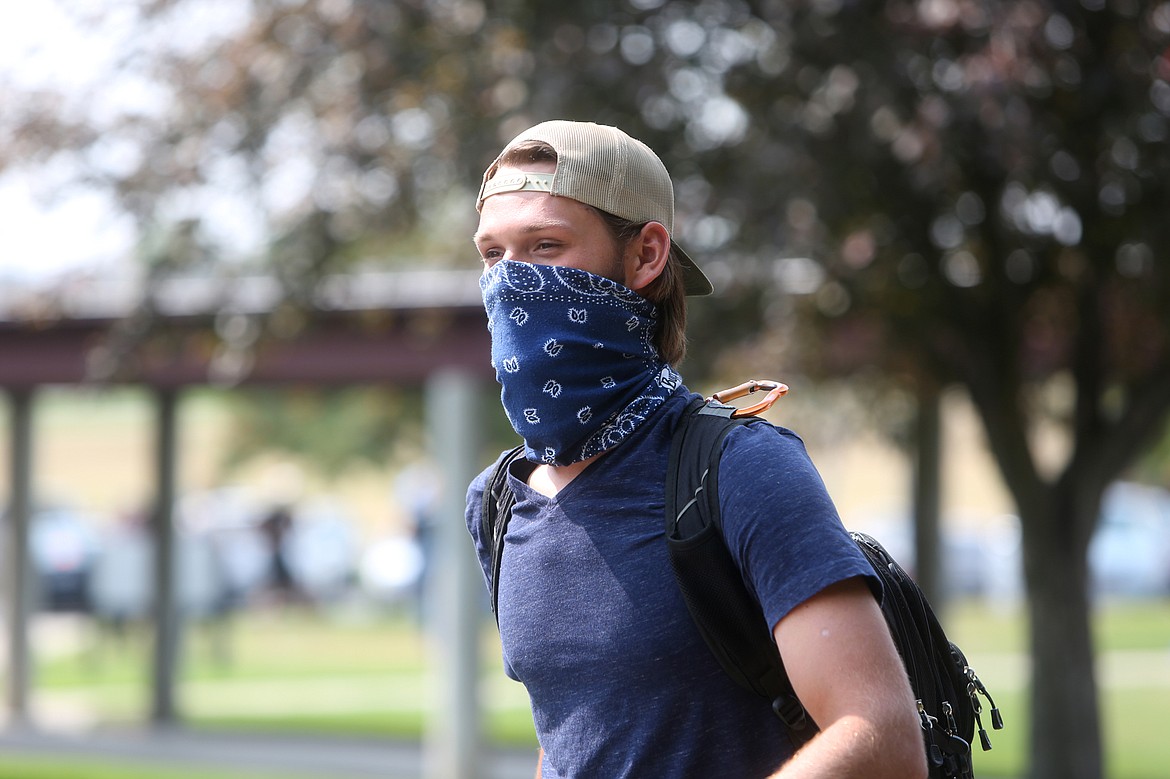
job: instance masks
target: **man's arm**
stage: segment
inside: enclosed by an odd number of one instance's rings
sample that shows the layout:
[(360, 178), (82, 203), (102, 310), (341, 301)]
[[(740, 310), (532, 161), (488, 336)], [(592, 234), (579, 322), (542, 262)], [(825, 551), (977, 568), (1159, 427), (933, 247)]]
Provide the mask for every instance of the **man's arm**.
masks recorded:
[(542, 772), (543, 756), (543, 749), (539, 747), (538, 752), (538, 757), (535, 776), (535, 779), (541, 779)]
[(775, 626), (774, 635), (794, 690), (821, 731), (774, 775), (773, 779), (847, 779), (851, 777), (870, 779), (923, 779), (927, 776), (923, 742), (911, 687), (879, 607), (863, 580), (855, 578), (831, 586), (794, 609)]

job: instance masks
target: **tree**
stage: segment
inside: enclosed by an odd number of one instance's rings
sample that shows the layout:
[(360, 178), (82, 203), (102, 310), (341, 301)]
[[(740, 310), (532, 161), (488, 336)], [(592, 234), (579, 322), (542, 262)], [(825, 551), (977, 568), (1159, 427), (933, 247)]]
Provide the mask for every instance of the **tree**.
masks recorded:
[[(863, 362), (923, 378), (962, 384), (982, 419), (993, 454), (1022, 519), (1032, 649), (1031, 776), (1100, 777), (1102, 766), (1085, 554), (1097, 521), (1103, 489), (1155, 441), (1170, 409), (1170, 275), (1155, 259), (1170, 251), (1169, 210), (1170, 6), (1096, 2), (950, 3), (811, 3), (772, 25), (792, 32), (785, 52), (791, 62), (775, 80), (744, 71), (733, 93), (743, 104), (770, 108), (745, 159), (759, 159), (773, 143), (805, 152), (782, 160), (781, 169), (797, 183), (783, 210), (769, 221), (766, 205), (748, 199), (747, 219), (802, 258), (777, 261), (821, 275), (813, 303), (840, 369)], [(1055, 461), (1037, 449), (1035, 435), (1053, 423), (1064, 433), (1065, 453)]]

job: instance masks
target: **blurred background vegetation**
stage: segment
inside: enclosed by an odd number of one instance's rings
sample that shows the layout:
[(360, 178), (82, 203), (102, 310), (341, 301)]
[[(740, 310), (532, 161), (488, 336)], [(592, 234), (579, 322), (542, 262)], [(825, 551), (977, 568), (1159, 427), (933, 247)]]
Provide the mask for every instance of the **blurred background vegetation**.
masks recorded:
[[(304, 332), (330, 276), (422, 267), (474, 267), (472, 198), (482, 169), (513, 134), (547, 117), (616, 123), (660, 152), (676, 180), (678, 238), (714, 279), (718, 295), (692, 304), (687, 381), (701, 391), (754, 376), (784, 379), (795, 391), (778, 418), (804, 434), (853, 524), (926, 517), (940, 503), (949, 538), (972, 526), (1022, 540), (999, 592), (1020, 594), (1020, 641), (1002, 641), (1032, 659), (1021, 675), (1006, 771), (1033, 777), (1153, 776), (1117, 767), (1142, 748), (1116, 745), (1140, 726), (1101, 724), (1122, 709), (1164, 719), (1170, 710), (1101, 700), (1094, 621), (1105, 585), (1098, 574), (1112, 486), (1120, 479), (1162, 491), (1170, 477), (1166, 429), (1170, 392), (1170, 3), (1133, 0), (636, 0), (559, 3), (512, 0), (126, 0), (56, 5), (51, 21), (102, 47), (102, 67), (69, 79), (35, 50), (0, 74), (0, 185), (39, 199), (47, 210), (99, 198), (113, 247), (91, 263), (37, 276), (35, 250), (3, 264), (8, 317), (53, 320), (55, 294), (96, 274), (133, 279), (141, 300), (108, 351), (116, 357), (151, 339), (159, 316), (153, 292), (174, 279), (277, 278), (284, 293), (272, 311), (207, 335), (244, 352)], [(244, 511), (250, 522), (277, 503), (338, 492), (357, 501), (362, 540), (417, 532), (418, 509), (395, 484), (423, 456), (418, 387), (302, 388), (291, 391), (206, 391), (186, 425), (207, 447), (188, 449), (185, 485), (191, 492), (248, 482), (262, 495)], [(139, 415), (132, 390), (62, 396), (57, 410), (71, 435), (102, 416)], [(77, 492), (95, 454), (68, 468), (44, 455), (64, 493)], [(97, 436), (104, 468), (119, 462), (114, 440), (136, 436), (134, 423)], [(126, 491), (100, 508), (128, 513), (149, 493), (115, 477)], [(1131, 650), (1164, 651), (1170, 640), (1165, 611), (1142, 612), (1164, 632)], [(1155, 507), (1155, 528), (1128, 546), (1150, 552), (1170, 521)], [(117, 385), (117, 360), (95, 366), (95, 385)], [(1146, 671), (1165, 692), (1164, 653)], [(493, 414), (489, 449), (507, 438)], [(958, 575), (944, 544), (940, 576)], [(1170, 581), (1145, 596), (1164, 605)]]

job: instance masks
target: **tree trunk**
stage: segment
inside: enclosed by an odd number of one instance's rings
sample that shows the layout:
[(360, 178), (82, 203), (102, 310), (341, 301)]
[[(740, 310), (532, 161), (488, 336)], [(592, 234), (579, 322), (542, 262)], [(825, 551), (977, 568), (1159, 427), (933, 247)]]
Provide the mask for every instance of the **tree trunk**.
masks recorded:
[(914, 511), (915, 579), (940, 617), (944, 616), (949, 595), (942, 583), (942, 557), (940, 523), (941, 485), (941, 436), (940, 393), (937, 387), (923, 378), (918, 391), (915, 427), (915, 448), (916, 456), (913, 487)]
[(1084, 500), (1085, 495), (1075, 495), (1072, 485), (1050, 491), (1047, 499), (1035, 507), (1047, 516), (1023, 517), (1025, 572), (1029, 605), (1032, 675), (1029, 771), (1030, 779), (1102, 779), (1103, 761), (1088, 589), (1087, 537), (1073, 528), (1085, 527), (1085, 517), (1076, 516), (1074, 512), (1097, 511), (1100, 501)]

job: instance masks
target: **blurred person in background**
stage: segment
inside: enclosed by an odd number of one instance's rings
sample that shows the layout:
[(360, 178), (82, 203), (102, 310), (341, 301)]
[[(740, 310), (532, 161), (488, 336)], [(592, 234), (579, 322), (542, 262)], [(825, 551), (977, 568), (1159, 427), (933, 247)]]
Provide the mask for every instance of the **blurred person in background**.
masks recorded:
[(425, 587), (433, 574), (432, 563), (434, 555), (437, 501), (440, 493), (439, 474), (430, 461), (418, 461), (403, 469), (396, 480), (396, 492), (405, 509), (410, 528), (419, 556), (420, 565), (417, 573), (415, 599), (416, 614), (421, 623), (426, 620), (426, 604), (429, 598)]
[(293, 515), (289, 506), (281, 504), (272, 508), (261, 521), (259, 527), (267, 546), (269, 557), (268, 583), (270, 591), (277, 603), (287, 604), (301, 600), (300, 593), (288, 560), (288, 540), (293, 530)]
[[(908, 681), (878, 606), (874, 573), (847, 534), (799, 438), (771, 425), (740, 426), (726, 438), (718, 486), (725, 539), (746, 580), (762, 606), (794, 687), (821, 732), (797, 751), (768, 704), (732, 683), (692, 623), (670, 567), (663, 529), (665, 477), (672, 430), (693, 396), (675, 369), (684, 355), (686, 297), (713, 291), (705, 275), (673, 240), (673, 185), (663, 163), (647, 146), (614, 127), (554, 120), (521, 132), (486, 170), (476, 205), (481, 217), (474, 240), (485, 266), (481, 282), (503, 408), (525, 445), (525, 457), (512, 465), (507, 478), (516, 498), (499, 569), (497, 614), (506, 673), (527, 687), (541, 750), (537, 777), (851, 777), (912, 779), (926, 775), (922, 738)], [(482, 537), (479, 512), (491, 467), (474, 480), (468, 492), (467, 522), (487, 578), (491, 540)]]

